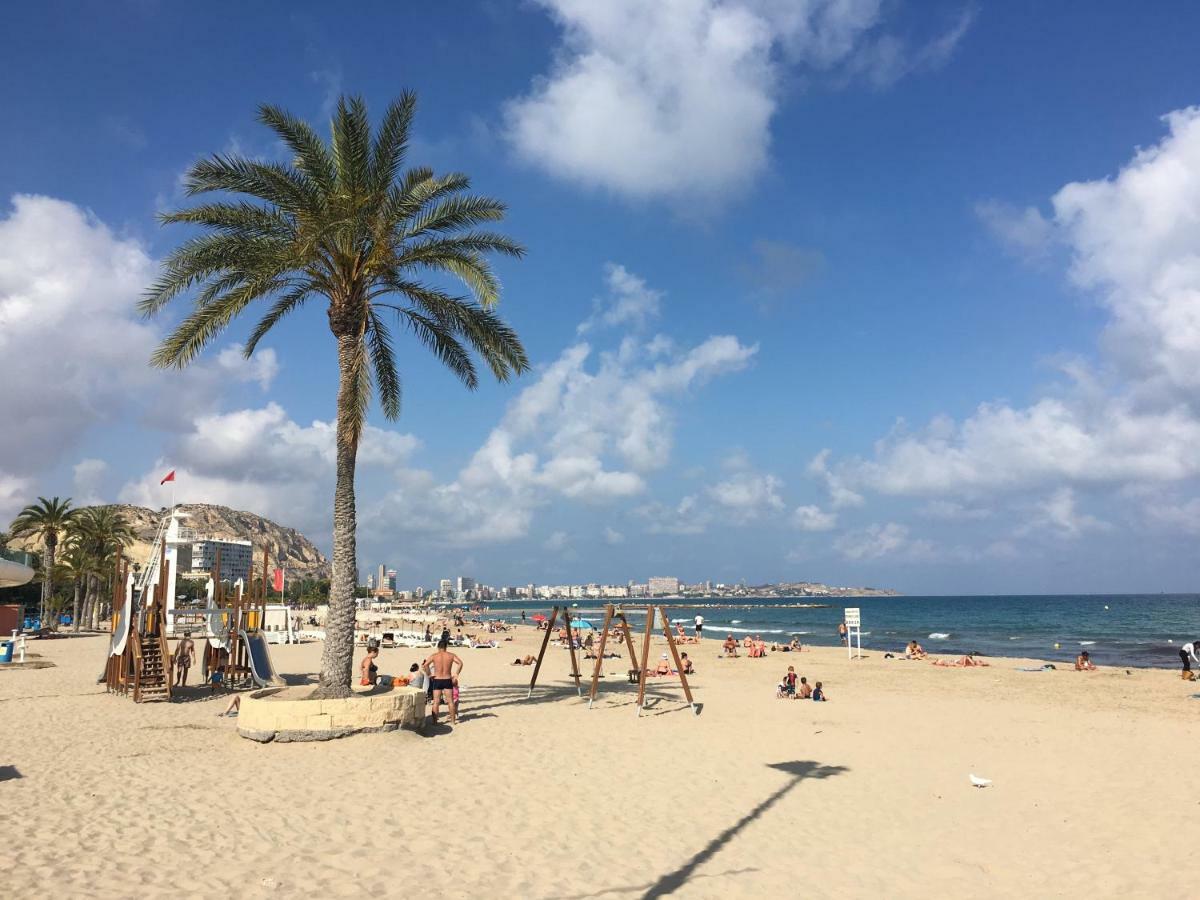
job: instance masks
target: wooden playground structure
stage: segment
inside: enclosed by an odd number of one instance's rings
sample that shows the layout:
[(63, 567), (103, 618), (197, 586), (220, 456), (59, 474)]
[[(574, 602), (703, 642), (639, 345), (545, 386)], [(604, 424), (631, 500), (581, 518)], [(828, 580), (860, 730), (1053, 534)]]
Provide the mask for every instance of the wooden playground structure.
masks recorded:
[[(116, 556), (112, 604), (112, 636), (103, 679), (108, 693), (131, 694), (135, 702), (172, 699), (172, 671), (167, 629), (169, 599), (174, 589), (174, 570), (167, 565), (166, 543), (156, 540), (157, 558), (153, 555), (142, 583), (137, 585), (134, 573), (119, 552)], [(263, 546), (261, 579), (252, 570), (248, 590), (240, 579), (227, 588), (221, 577), (221, 552), (218, 547), (210, 576), (208, 605), (199, 609), (171, 609), (176, 622), (182, 624), (186, 637), (197, 633), (196, 643), (202, 647), (201, 670), (205, 681), (212, 687), (237, 689), (283, 683), (274, 673), (261, 624), (266, 620), (270, 552)]]
[[(107, 692), (131, 695), (135, 702), (171, 699), (171, 679), (168, 665), (169, 653), (165, 632), (166, 588), (165, 583), (156, 583), (142, 610), (135, 610), (133, 603), (135, 589), (134, 574), (118, 550), (116, 555), (112, 599), (112, 636), (104, 675)], [(165, 547), (160, 546), (159, 566), (165, 561)]]
[(264, 544), (262, 556), (262, 578), (254, 577), (253, 566), (248, 587), (239, 579), (226, 590), (226, 583), (221, 578), (221, 549), (217, 549), (210, 579), (212, 584), (212, 603), (205, 613), (208, 617), (208, 630), (213, 636), (204, 641), (202, 672), (209, 681), (214, 672), (220, 672), (220, 685), (230, 688), (252, 687), (257, 684), (251, 664), (251, 639), (258, 635), (266, 618), (269, 564), (269, 551)]
[[(597, 695), (608, 635), (615, 621), (629, 653), (632, 667), (630, 671), (631, 678), (636, 672), (638, 687), (636, 708), (639, 718), (645, 707), (647, 670), (652, 636), (657, 618), (661, 618), (664, 634), (687, 702), (694, 713), (699, 714), (700, 710), (694, 700), (670, 625), (670, 621), (663, 607), (656, 605), (646, 605), (646, 621), (640, 656), (635, 649), (632, 632), (623, 607), (612, 604), (606, 604), (604, 622), (595, 650), (596, 656), (588, 698), (588, 709), (592, 707)], [(571, 660), (571, 674), (580, 697), (583, 697), (579, 663), (572, 631), (570, 611), (568, 607), (555, 605), (546, 624), (546, 629), (533, 670), (527, 698), (532, 696), (556, 621), (561, 611)]]

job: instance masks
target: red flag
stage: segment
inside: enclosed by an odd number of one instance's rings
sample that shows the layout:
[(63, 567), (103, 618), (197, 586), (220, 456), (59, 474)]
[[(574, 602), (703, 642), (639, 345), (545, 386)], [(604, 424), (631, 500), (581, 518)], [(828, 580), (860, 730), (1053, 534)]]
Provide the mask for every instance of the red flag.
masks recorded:
[(276, 568), (273, 573), (273, 589), (278, 592), (282, 593), (284, 582), (284, 574), (282, 569)]
[(171, 470), (160, 482), (160, 487), (166, 483), (175, 481), (175, 470)]

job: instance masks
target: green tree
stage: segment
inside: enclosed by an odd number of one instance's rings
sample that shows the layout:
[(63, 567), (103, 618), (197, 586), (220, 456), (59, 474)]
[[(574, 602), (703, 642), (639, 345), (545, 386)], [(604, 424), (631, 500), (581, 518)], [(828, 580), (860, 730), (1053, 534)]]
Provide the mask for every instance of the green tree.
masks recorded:
[[(438, 176), (426, 167), (403, 170), (416, 96), (406, 92), (387, 109), (373, 137), (365, 103), (359, 97), (341, 98), (331, 122), (328, 143), (307, 124), (273, 105), (260, 107), (259, 118), (292, 153), (290, 165), (217, 155), (193, 165), (184, 185), (188, 196), (217, 193), (223, 198), (164, 215), (161, 221), (199, 226), (204, 232), (182, 243), (164, 260), (161, 275), (139, 305), (147, 317), (162, 311), (172, 299), (194, 290), (193, 309), (158, 348), (151, 361), (157, 366), (184, 368), (240, 314), (259, 302), (267, 304), (244, 347), (247, 358), (275, 324), (310, 301), (321, 301), (336, 347), (339, 376), (336, 416), (336, 481), (333, 501), (333, 581), (317, 697), (349, 696), (353, 661), (356, 554), (355, 467), (359, 442), (372, 396), (377, 393), (384, 416), (394, 421), (400, 413), (401, 385), (394, 352), (393, 327), (410, 332), (469, 388), (478, 386), (473, 350), (501, 382), (528, 369), (528, 360), (517, 335), (494, 311), (501, 289), (487, 259), (491, 253), (520, 258), (524, 249), (508, 237), (479, 227), (503, 219), (506, 207), (496, 199), (470, 194), (468, 177), (455, 173)], [(459, 281), (470, 296), (459, 296), (423, 279), (431, 276)]]
[(90, 629), (96, 627), (96, 615), (102, 603), (102, 597), (111, 590), (111, 579), (115, 570), (115, 555), (131, 544), (135, 537), (131, 524), (117, 506), (106, 505), (81, 509), (71, 524), (71, 539), (87, 557), (90, 565), (85, 577), (86, 590), (82, 614), (75, 619), (74, 628), (77, 632), (80, 627), (80, 619), (87, 622)]
[(37, 503), (25, 507), (14, 520), (9, 529), (12, 537), (35, 537), (43, 546), (45, 552), (39, 617), (43, 620), (41, 627), (45, 627), (45, 615), (53, 592), (56, 573), (56, 553), (59, 542), (76, 512), (71, 506), (71, 499), (61, 500), (57, 496), (49, 500), (40, 496)]

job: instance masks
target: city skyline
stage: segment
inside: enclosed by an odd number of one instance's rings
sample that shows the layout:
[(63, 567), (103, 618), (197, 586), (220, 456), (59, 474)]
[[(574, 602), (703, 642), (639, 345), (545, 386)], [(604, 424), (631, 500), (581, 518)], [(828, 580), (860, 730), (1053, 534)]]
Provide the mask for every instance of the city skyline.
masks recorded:
[[(170, 321), (145, 322), (134, 308), (172, 242), (154, 217), (185, 202), (180, 175), (202, 155), (230, 152), (279, 162), (283, 152), (254, 120), (259, 103), (278, 103), (324, 130), (336, 95), (361, 92), (374, 114), (408, 87), (420, 100), (409, 163), (470, 173), (473, 188), (508, 204), (505, 229), (530, 250), (523, 261), (500, 260), (501, 315), (522, 335), (533, 369), (512, 383), (465, 392), (435, 358), (400, 347), (405, 407), (396, 425), (371, 410), (358, 460), (360, 565), (386, 554), (403, 579), (430, 584), (449, 571), (486, 571), (503, 583), (532, 571), (553, 582), (614, 581), (631, 571), (889, 586), (908, 594), (1188, 591), (1200, 580), (1200, 476), (1194, 247), (1200, 240), (1191, 210), (1200, 200), (1200, 83), (1186, 38), (1200, 26), (1200, 7), (1178, 4), (1169, 15), (1095, 15), (1081, 41), (1077, 14), (1064, 6), (1038, 10), (1036, 29), (1021, 4), (863, 3), (857, 16), (782, 15), (784, 5), (725, 2), (579, 5), (545, 0), (382, 12), (378, 34), (362, 35), (326, 10), (301, 11), (280, 25), (266, 8), (238, 8), (242, 28), (219, 51), (231, 64), (197, 80), (213, 53), (212, 40), (179, 43), (185, 9), (134, 4), (119, 17), (36, 5), (14, 9), (5, 58), (40, 77), (0, 84), (0, 96), (24, 135), (0, 148), (0, 379), (14, 427), (0, 432), (0, 521), (40, 495), (161, 507), (176, 501), (226, 504), (298, 528), (329, 553), (335, 369), (325, 317), (307, 308), (279, 327), (248, 362), (238, 352), (249, 331), (240, 324), (184, 373), (153, 371), (145, 364)], [(106, 52), (133, 33), (142, 51), (117, 68)], [(445, 72), (443, 37), (456, 34), (465, 70)], [(397, 56), (386, 35), (401, 31), (409, 50)], [(15, 37), (48, 33), (49, 47)]]

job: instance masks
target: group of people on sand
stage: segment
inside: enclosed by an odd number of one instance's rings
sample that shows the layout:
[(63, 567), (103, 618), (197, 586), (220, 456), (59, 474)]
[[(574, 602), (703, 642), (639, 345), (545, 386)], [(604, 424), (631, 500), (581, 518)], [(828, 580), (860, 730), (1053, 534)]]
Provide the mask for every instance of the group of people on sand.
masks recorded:
[[(444, 636), (439, 642), (436, 650), (420, 664), (412, 663), (408, 675), (388, 680), (388, 686), (394, 684), (425, 689), (428, 701), (432, 703), (429, 720), (436, 725), (443, 702), (447, 705), (450, 724), (457, 724), (458, 707), (460, 696), (459, 676), (464, 665), (462, 658), (449, 650), (449, 640)], [(381, 678), (377, 662), (381, 647), (376, 643), (370, 643), (360, 666), (361, 686), (380, 686)]]
[(822, 682), (818, 681), (814, 685), (810, 685), (806, 677), (797, 675), (794, 666), (789, 666), (785, 675), (777, 687), (777, 698), (782, 699), (811, 700), (822, 703), (828, 699), (824, 691)]
[(803, 647), (797, 636), (793, 637), (791, 641), (784, 645), (772, 643), (769, 648), (760, 635), (747, 636), (739, 643), (730, 632), (722, 644), (723, 656), (730, 658), (735, 658), (739, 656), (739, 646), (747, 651), (747, 655), (751, 658), (765, 658), (768, 652), (803, 652)]

